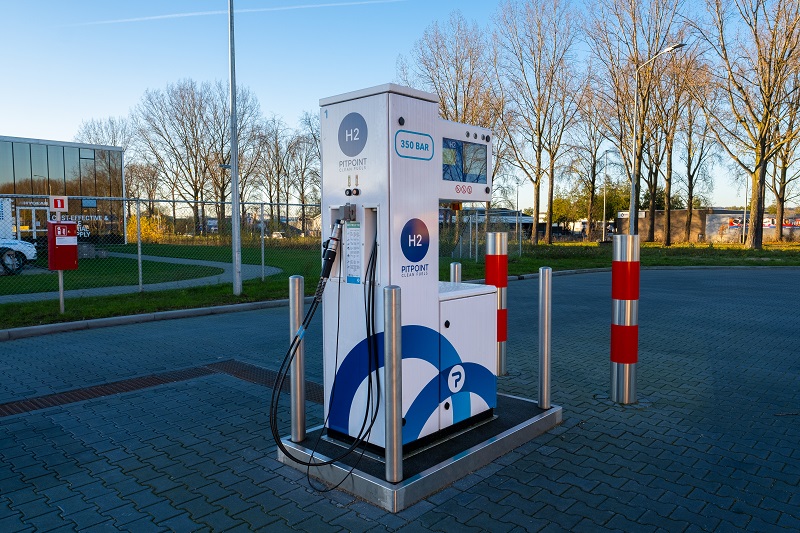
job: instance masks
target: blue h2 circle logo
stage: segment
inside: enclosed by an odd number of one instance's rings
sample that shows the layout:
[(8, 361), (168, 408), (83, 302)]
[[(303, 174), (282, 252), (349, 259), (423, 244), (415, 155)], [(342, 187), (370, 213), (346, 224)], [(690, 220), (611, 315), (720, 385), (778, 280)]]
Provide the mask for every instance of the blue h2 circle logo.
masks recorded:
[(429, 233), (426, 225), (422, 220), (415, 218), (408, 221), (403, 228), (401, 235), (401, 248), (404, 255), (408, 260), (415, 263), (421, 261), (427, 253), (430, 242)]
[(338, 143), (343, 153), (349, 157), (354, 157), (361, 153), (365, 146), (368, 134), (366, 121), (363, 116), (356, 112), (352, 112), (345, 116), (339, 127), (338, 134)]

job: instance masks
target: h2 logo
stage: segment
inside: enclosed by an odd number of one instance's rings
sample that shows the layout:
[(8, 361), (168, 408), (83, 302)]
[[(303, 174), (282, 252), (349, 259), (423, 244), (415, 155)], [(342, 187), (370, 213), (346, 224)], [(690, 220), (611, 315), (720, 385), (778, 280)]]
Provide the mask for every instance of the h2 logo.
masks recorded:
[(361, 153), (366, 144), (368, 133), (367, 125), (363, 116), (356, 112), (352, 112), (345, 116), (340, 124), (338, 132), (338, 140), (339, 146), (343, 153), (349, 157), (354, 157)]

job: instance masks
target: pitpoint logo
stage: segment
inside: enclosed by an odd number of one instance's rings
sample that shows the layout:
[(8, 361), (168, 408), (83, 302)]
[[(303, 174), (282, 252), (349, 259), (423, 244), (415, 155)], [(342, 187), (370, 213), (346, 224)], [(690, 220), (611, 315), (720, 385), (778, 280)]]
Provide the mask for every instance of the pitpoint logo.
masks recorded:
[(361, 153), (365, 146), (368, 134), (367, 125), (363, 116), (356, 112), (352, 112), (345, 116), (339, 127), (338, 134), (338, 143), (343, 153), (349, 157), (354, 157)]
[(419, 219), (415, 218), (410, 220), (405, 224), (401, 234), (401, 248), (404, 255), (409, 261), (416, 263), (420, 261), (426, 256), (429, 246), (429, 232), (424, 222)]

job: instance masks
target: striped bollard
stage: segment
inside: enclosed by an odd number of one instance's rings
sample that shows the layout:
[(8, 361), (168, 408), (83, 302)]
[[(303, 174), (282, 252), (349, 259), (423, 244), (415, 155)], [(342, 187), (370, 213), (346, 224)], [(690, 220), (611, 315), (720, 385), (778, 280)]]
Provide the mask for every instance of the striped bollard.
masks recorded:
[(497, 290), (497, 376), (506, 375), (507, 307), (508, 258), (507, 253), (507, 233), (501, 232), (487, 232), (486, 237), (486, 284), (495, 286)]
[(639, 239), (638, 235), (613, 235), (612, 274), (612, 315), (610, 351), (611, 371), (611, 400), (616, 403), (627, 404), (636, 403), (636, 367), (638, 360), (638, 311), (640, 266)]

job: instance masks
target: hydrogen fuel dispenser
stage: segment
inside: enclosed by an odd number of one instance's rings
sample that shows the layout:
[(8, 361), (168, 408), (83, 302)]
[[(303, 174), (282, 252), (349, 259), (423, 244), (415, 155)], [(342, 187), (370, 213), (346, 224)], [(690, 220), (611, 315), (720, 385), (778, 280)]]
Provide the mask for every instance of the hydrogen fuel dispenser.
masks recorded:
[[(321, 99), (322, 173), (322, 232), (341, 224), (341, 243), (323, 298), (323, 349), (325, 418), (329, 436), (363, 440), (384, 448), (383, 404), (380, 400), (383, 365), (383, 287), (394, 284), (402, 289), (402, 381), (403, 445), (412, 445), (492, 416), (496, 403), (497, 290), (490, 286), (439, 281), (439, 202), (489, 201), (491, 197), (492, 144), (490, 130), (439, 119), (436, 95), (391, 84)], [(381, 420), (365, 432), (366, 419)]]

